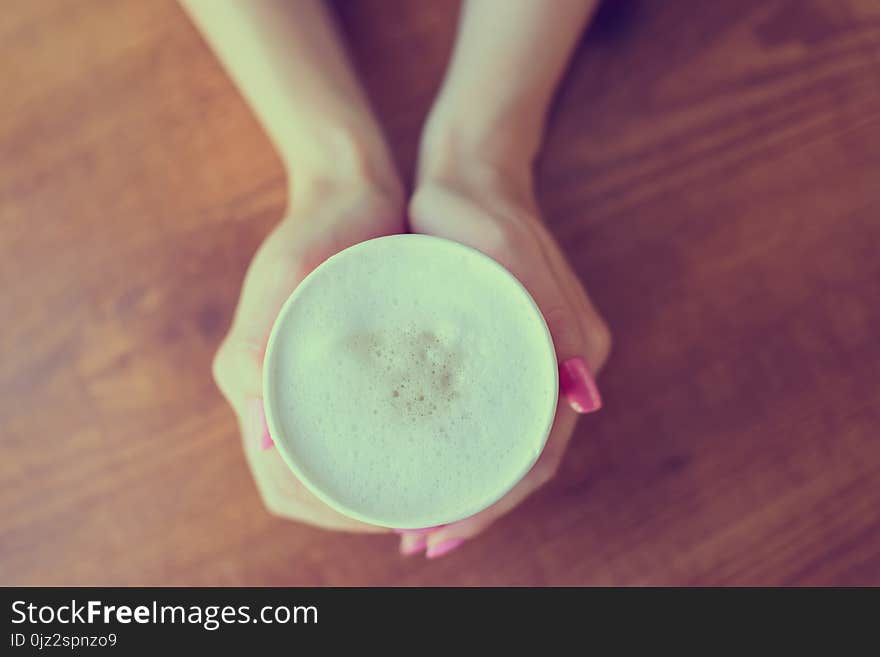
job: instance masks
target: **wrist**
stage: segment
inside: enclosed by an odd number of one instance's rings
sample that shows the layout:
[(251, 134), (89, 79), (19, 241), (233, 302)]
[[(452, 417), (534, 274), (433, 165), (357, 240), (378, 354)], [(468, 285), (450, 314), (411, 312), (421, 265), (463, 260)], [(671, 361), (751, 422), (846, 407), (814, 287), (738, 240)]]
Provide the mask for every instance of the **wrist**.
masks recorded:
[(458, 110), (452, 103), (444, 103), (441, 99), (431, 113), (425, 126), (420, 144), (418, 175), (419, 180), (442, 177), (461, 171), (476, 174), (480, 171), (492, 171), (501, 173), (508, 178), (518, 180), (523, 184), (531, 182), (534, 162), (541, 140), (541, 127), (525, 113), (502, 115), (485, 115), (478, 112)]
[(287, 171), (290, 188), (298, 190), (342, 186), (364, 189), (370, 189), (396, 203), (402, 204), (403, 188), (391, 155), (380, 132), (375, 126), (359, 126), (352, 123), (316, 121), (306, 133), (279, 146)]
[(468, 133), (459, 131), (450, 124), (436, 125), (425, 130), (420, 148), (416, 191), (440, 187), (472, 199), (499, 202), (537, 214), (537, 206), (534, 187), (533, 156), (513, 139), (503, 142), (496, 134), (491, 144)]

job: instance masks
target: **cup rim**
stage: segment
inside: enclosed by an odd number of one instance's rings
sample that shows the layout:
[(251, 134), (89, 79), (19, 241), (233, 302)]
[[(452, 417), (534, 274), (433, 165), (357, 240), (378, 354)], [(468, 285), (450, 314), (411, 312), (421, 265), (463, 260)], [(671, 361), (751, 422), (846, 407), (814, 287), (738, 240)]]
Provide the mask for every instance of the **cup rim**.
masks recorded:
[(522, 282), (505, 267), (482, 251), (456, 241), (433, 236), (416, 234), (395, 234), (374, 238), (357, 243), (329, 257), (312, 270), (296, 287), (283, 304), (274, 322), (264, 354), (262, 365), (262, 400), (267, 426), (276, 449), (290, 470), (309, 491), (334, 510), (356, 520), (375, 526), (401, 530), (415, 530), (453, 523), (472, 516), (488, 508), (506, 496), (529, 472), (543, 453), (557, 414), (559, 399), (559, 375), (551, 377), (552, 392), (548, 415), (541, 440), (537, 443), (535, 453), (522, 470), (506, 484), (500, 487), (500, 492), (469, 507), (467, 511), (448, 517), (426, 518), (417, 522), (403, 525), (390, 519), (363, 513), (336, 499), (310, 478), (298, 464), (294, 455), (288, 445), (274, 412), (270, 394), (274, 387), (269, 365), (272, 361), (281, 327), (302, 292), (315, 278), (315, 274), (327, 266), (338, 257), (380, 240), (421, 240), (442, 243), (448, 248), (465, 250), (476, 255), (515, 283), (528, 301), (540, 320), (554, 372), (558, 372), (558, 361), (552, 337), (543, 314), (532, 296)]

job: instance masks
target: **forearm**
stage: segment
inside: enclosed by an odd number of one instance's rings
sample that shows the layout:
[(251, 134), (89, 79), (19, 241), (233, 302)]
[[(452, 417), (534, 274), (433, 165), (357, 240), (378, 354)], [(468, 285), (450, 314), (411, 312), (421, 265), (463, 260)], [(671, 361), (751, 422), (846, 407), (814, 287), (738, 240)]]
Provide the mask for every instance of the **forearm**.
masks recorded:
[(542, 140), (547, 110), (579, 36), (597, 4), (597, 0), (516, 0), (464, 0), (458, 37), (447, 75), (426, 127), (420, 159), (420, 177), (429, 176), (446, 166), (457, 166), (463, 160), (481, 160), (512, 167), (530, 167)]
[(276, 147), (289, 173), (298, 178), (330, 176), (375, 179), (378, 184), (394, 186), (396, 181), (391, 158), (378, 125), (347, 58), (335, 26), (320, 0), (250, 0), (244, 1), (180, 0), (183, 5), (258, 118)]

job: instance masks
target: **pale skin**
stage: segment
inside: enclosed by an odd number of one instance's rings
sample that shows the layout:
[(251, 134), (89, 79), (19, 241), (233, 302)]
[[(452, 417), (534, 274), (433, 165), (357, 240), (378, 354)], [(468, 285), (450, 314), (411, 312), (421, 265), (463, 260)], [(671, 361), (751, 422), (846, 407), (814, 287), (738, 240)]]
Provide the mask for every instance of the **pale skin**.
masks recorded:
[[(303, 277), (325, 258), (354, 243), (381, 235), (409, 231), (446, 237), (480, 249), (502, 263), (526, 285), (547, 319), (560, 363), (582, 357), (596, 376), (610, 354), (610, 332), (542, 221), (534, 193), (533, 163), (541, 144), (547, 110), (576, 43), (598, 0), (554, 0), (551, 12), (545, 0), (464, 0), (454, 53), (443, 84), (423, 131), (414, 193), (407, 200), (382, 133), (350, 65), (330, 15), (319, 0), (257, 0), (220, 4), (207, 0), (181, 1), (254, 111), (279, 152), (290, 180), (288, 212), (259, 248), (247, 272), (233, 323), (213, 362), (216, 382), (238, 416), (247, 458), (266, 506), (274, 514), (333, 530), (377, 532), (390, 531), (355, 521), (328, 508), (301, 485), (274, 449), (264, 449), (265, 421), (262, 410), (261, 369), (266, 342), (279, 308)], [(499, 502), (470, 518), (444, 526), (401, 534), (401, 553), (439, 556), (481, 533), (555, 475), (576, 424), (577, 413), (561, 398), (547, 446), (535, 467)]]

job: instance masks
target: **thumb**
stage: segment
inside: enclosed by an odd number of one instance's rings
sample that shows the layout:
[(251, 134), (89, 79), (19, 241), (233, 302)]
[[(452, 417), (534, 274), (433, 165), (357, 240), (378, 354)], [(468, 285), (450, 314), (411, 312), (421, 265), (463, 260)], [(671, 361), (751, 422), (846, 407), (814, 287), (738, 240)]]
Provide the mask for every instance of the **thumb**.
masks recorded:
[(271, 246), (271, 236), (257, 252), (246, 273), (241, 293), (230, 330), (217, 352), (213, 364), (214, 378), (219, 388), (235, 411), (240, 421), (245, 422), (249, 417), (247, 402), (255, 398), (262, 399), (262, 373), (265, 351), (272, 328), (281, 308), (290, 294), (304, 277), (300, 260)]

